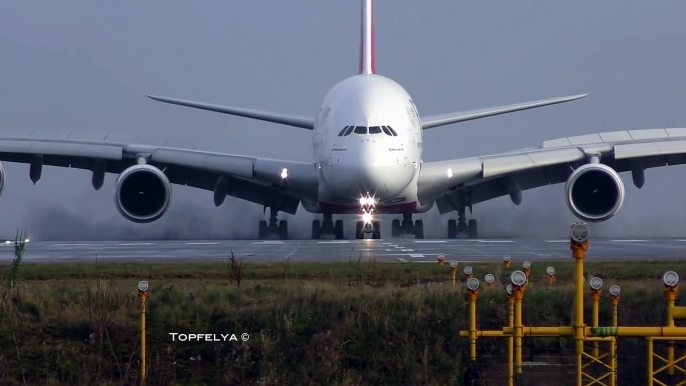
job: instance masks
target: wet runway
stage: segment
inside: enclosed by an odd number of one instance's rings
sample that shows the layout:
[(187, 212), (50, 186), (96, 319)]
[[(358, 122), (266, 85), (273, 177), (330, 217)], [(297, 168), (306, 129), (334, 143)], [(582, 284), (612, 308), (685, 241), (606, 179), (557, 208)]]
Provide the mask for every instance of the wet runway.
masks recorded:
[[(55, 242), (33, 241), (28, 244), (25, 255), (25, 262), (94, 261), (97, 254), (98, 260), (130, 262), (141, 261), (207, 261), (225, 259), (231, 251), (248, 261), (259, 261), (263, 262), (284, 261), (289, 258), (293, 261), (314, 261), (341, 262), (358, 259), (394, 262), (421, 262), (436, 261), (438, 254), (445, 254), (447, 260), (470, 261), (501, 261), (503, 255), (508, 254), (514, 259), (527, 259), (532, 261), (572, 259), (568, 240), (475, 239), (434, 240), (392, 239), (388, 240), (324, 240), (320, 241), (304, 240), (280, 241), (227, 240), (223, 241), (149, 241)], [(593, 239), (587, 255), (588, 260), (657, 260), (686, 259), (686, 239), (671, 238), (667, 239)], [(0, 244), (0, 263), (9, 262), (13, 256), (13, 244)]]

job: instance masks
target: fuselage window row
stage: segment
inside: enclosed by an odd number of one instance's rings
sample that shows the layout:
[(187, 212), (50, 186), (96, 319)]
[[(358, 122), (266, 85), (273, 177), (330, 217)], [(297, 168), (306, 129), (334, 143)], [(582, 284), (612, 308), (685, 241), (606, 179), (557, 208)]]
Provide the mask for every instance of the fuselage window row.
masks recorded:
[(339, 132), (338, 137), (347, 136), (353, 133), (364, 135), (365, 134), (377, 134), (384, 133), (389, 136), (398, 136), (397, 132), (396, 132), (389, 126), (374, 126), (370, 127), (360, 126), (346, 126)]

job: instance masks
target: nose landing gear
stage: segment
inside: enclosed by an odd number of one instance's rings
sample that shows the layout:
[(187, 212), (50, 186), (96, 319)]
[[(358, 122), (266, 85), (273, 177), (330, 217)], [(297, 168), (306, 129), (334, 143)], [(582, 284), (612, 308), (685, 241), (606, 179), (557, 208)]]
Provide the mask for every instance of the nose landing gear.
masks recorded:
[(371, 239), (381, 239), (381, 232), (380, 225), (379, 221), (373, 221), (369, 222), (361, 221), (356, 221), (356, 239), (364, 239), (366, 235), (371, 234)]

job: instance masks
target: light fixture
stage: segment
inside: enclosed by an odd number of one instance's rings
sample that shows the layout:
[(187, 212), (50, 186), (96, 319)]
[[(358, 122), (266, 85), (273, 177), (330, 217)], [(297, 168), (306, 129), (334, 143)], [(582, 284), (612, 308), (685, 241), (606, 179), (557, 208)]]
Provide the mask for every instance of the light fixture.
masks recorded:
[(475, 278), (470, 278), (467, 282), (467, 286), (470, 291), (476, 291), (479, 287), (479, 280)]
[(512, 295), (512, 284), (508, 284), (506, 288), (506, 290), (508, 294), (508, 295)]
[(146, 281), (140, 281), (138, 284), (138, 290), (142, 292), (144, 292), (148, 290), (149, 286), (148, 282)]
[(525, 273), (521, 271), (517, 270), (519, 271), (516, 271), (511, 274), (511, 278), (512, 284), (519, 287), (523, 286), (526, 282), (527, 278)]
[(451, 268), (457, 268), (458, 266), (458, 262), (456, 261), (452, 261), (450, 264)]
[(531, 265), (532, 264), (528, 261), (525, 261), (523, 264), (524, 269), (530, 269)]
[(288, 178), (288, 170), (287, 168), (283, 168), (281, 172), (281, 178), (284, 179)]
[(452, 168), (448, 168), (447, 173), (448, 178), (452, 178), (453, 176), (453, 172)]
[(442, 261), (444, 261), (446, 256), (444, 255), (446, 254), (442, 253), (438, 255), (438, 259)]
[(495, 276), (492, 274), (486, 274), (484, 279), (487, 284), (492, 284), (495, 280)]
[(674, 287), (678, 284), (680, 279), (678, 274), (676, 272), (672, 271), (667, 271), (663, 276), (663, 280), (665, 285), (669, 287)]
[(598, 290), (602, 287), (602, 279), (598, 277), (593, 277), (590, 281), (590, 286), (592, 289), (597, 291)]
[(555, 273), (555, 268), (553, 267), (547, 267), (546, 271), (549, 276), (553, 276)]
[(507, 254), (503, 256), (503, 261), (506, 262), (510, 262), (511, 260), (511, 258), (509, 254)]
[(464, 268), (464, 271), (465, 275), (472, 275), (473, 269), (472, 271), (472, 267), (468, 266)]
[(615, 297), (620, 295), (621, 289), (619, 285), (614, 285), (610, 287), (610, 294)]
[(578, 243), (583, 243), (588, 240), (590, 231), (588, 224), (584, 223), (576, 223), (571, 226), (571, 236), (572, 240)]

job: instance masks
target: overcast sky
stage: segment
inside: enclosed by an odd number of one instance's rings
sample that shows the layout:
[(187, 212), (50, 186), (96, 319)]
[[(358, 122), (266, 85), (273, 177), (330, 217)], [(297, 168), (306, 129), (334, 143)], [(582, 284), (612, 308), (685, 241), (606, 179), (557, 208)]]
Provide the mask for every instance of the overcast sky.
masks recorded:
[[(0, 2), (0, 131), (109, 131), (191, 142), (199, 149), (312, 162), (311, 131), (152, 102), (145, 93), (313, 116), (326, 92), (337, 82), (357, 72), (360, 1), (288, 0), (167, 2), (161, 1), (118, 1)], [(377, 71), (401, 83), (413, 97), (421, 114), (436, 114), (588, 92), (591, 96), (576, 102), (433, 129), (425, 134), (424, 161), (474, 156), (539, 145), (543, 140), (596, 132), (643, 128), (686, 127), (686, 43), (686, 3), (633, 0), (620, 2), (458, 1), (376, 0)], [(214, 207), (211, 192), (175, 186), (172, 208), (162, 220), (148, 225), (131, 224), (120, 216), (113, 205), (113, 175), (99, 192), (91, 189), (89, 172), (46, 167), (37, 186), (31, 184), (26, 165), (5, 164), (9, 179), (0, 201), (0, 232), (12, 234), (17, 227), (28, 227), (34, 238), (209, 237), (255, 237), (262, 207), (229, 198), (220, 209)], [(623, 174), (628, 194), (620, 214), (593, 229), (601, 235), (686, 235), (686, 203), (683, 196), (685, 166), (649, 170), (643, 190), (634, 188), (629, 174)], [(562, 184), (525, 192), (522, 205), (517, 207), (506, 197), (474, 207), (482, 236), (558, 237), (565, 234), (574, 218), (565, 207)], [(445, 237), (447, 220), (455, 214), (440, 216), (434, 210), (424, 216), (427, 237)], [(289, 221), (296, 236), (307, 237), (313, 215), (300, 213)]]

